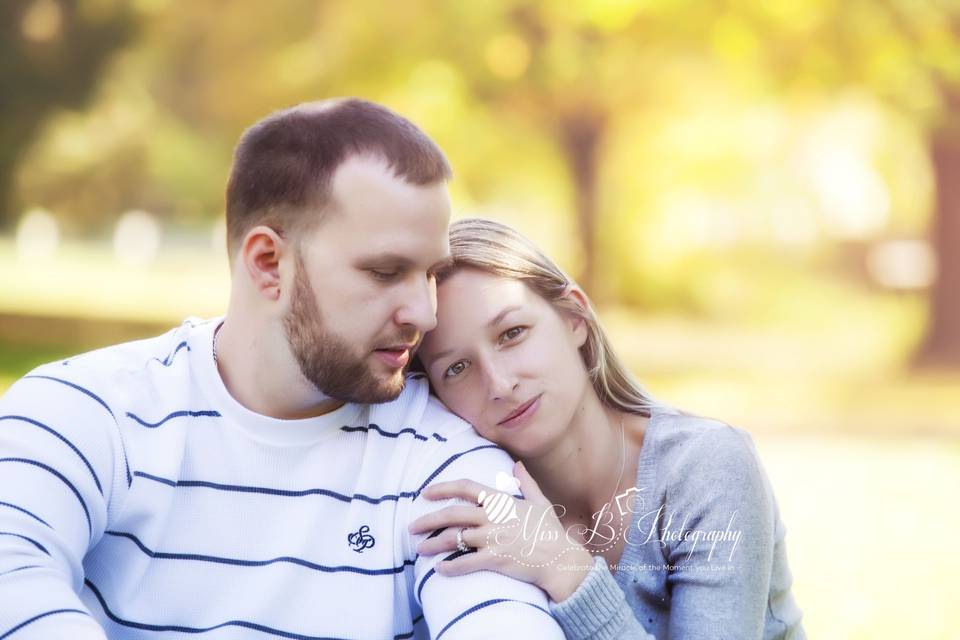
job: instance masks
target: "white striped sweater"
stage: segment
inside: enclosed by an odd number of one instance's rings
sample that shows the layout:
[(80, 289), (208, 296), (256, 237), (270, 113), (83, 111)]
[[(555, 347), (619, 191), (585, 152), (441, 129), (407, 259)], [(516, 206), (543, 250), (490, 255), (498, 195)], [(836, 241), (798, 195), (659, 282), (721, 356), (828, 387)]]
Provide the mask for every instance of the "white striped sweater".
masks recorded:
[(0, 639), (199, 638), (203, 640), (294, 638), (562, 638), (540, 589), (489, 571), (446, 579), (431, 568), (446, 555), (419, 558), (414, 547), (425, 535), (411, 536), (406, 527), (419, 515), (449, 505), (417, 497), (431, 482), (468, 477), (492, 487), (497, 471), (511, 472), (512, 459), (429, 396), (426, 380), (411, 376), (396, 401), (378, 405), (347, 405), (322, 417), (284, 421), (252, 413), (232, 398), (223, 385), (212, 356), (212, 333), (219, 320), (190, 320), (159, 337), (110, 347), (39, 367), (15, 383), (0, 401)]

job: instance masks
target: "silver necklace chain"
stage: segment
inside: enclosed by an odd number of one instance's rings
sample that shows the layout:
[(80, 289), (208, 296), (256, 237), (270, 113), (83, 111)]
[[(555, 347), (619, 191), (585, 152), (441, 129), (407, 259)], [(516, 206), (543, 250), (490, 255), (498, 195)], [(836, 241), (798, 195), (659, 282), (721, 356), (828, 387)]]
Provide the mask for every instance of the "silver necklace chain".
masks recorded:
[(621, 464), (617, 482), (616, 482), (611, 500), (614, 501), (621, 482), (625, 467), (625, 439), (624, 420), (621, 418)]
[(214, 362), (218, 364), (217, 347), (217, 340), (219, 331), (222, 327), (224, 323), (220, 323), (216, 328), (213, 334), (212, 347), (212, 354)]

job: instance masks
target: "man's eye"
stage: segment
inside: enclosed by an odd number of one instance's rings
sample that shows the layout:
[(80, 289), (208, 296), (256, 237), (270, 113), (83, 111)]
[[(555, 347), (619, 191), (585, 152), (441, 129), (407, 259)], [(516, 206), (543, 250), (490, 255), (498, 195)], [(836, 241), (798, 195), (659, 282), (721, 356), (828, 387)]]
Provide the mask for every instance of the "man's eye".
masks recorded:
[(509, 329), (505, 331), (501, 335), (501, 342), (506, 341), (514, 340), (521, 335), (526, 331), (526, 327), (521, 326), (517, 326)]
[(448, 367), (444, 374), (444, 378), (449, 378), (454, 377), (460, 375), (466, 367), (466, 363), (463, 361), (458, 361), (449, 367)]
[(399, 271), (386, 271), (373, 269), (369, 271), (375, 279), (382, 281), (389, 281), (395, 279), (399, 275)]

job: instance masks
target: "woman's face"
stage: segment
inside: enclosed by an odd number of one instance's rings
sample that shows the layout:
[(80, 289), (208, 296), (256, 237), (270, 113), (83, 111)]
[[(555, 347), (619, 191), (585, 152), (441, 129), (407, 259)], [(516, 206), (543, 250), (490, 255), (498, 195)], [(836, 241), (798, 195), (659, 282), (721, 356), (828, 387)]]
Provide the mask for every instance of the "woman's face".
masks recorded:
[(517, 457), (532, 456), (553, 445), (569, 424), (589, 387), (586, 371), (578, 349), (586, 340), (586, 324), (581, 320), (563, 316), (522, 282), (466, 268), (457, 271), (438, 287), (438, 326), (424, 337), (419, 354), (436, 394), (455, 413), (472, 424), (480, 435), (504, 447)]

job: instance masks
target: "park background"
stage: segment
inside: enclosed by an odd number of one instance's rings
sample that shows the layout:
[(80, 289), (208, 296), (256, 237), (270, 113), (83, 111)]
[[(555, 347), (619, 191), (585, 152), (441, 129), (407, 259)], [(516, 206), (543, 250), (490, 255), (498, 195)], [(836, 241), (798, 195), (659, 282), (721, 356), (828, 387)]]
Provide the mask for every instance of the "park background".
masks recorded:
[(233, 146), (244, 128), (272, 110), (308, 100), (353, 94), (384, 103), (419, 123), (445, 150), (456, 172), (451, 187), (456, 217), (479, 215), (506, 221), (532, 237), (585, 285), (617, 347), (652, 393), (669, 403), (742, 426), (752, 433), (778, 496), (799, 605), (810, 638), (954, 638), (960, 630), (948, 613), (960, 600), (957, 491), (960, 473), (960, 2), (902, 0), (638, 0), (336, 1), (3, 0), (0, 17), (0, 391), (37, 364), (116, 341), (159, 333), (189, 315), (212, 316), (224, 312), (229, 283), (224, 243), (223, 192)]

